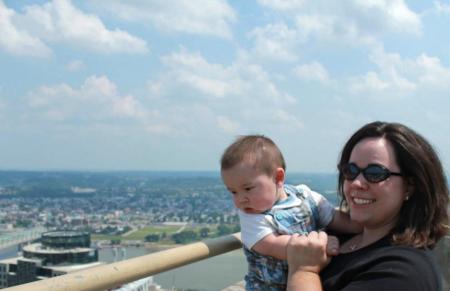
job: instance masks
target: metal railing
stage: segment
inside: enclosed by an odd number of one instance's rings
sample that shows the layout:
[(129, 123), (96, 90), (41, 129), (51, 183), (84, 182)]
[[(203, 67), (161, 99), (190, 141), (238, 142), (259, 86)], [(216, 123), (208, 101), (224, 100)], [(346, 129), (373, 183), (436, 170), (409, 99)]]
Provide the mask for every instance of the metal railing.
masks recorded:
[(218, 255), (226, 253), (241, 247), (240, 232), (235, 234), (224, 236), (166, 250), (118, 262), (91, 268), (51, 278), (20, 285), (4, 289), (6, 291), (58, 291), (62, 290), (69, 291), (104, 290), (114, 288), (127, 283), (185, 265)]
[[(43, 280), (29, 283), (7, 288), (1, 290), (10, 291), (27, 291), (31, 290), (36, 291), (73, 291), (104, 290), (114, 288), (130, 282), (208, 258), (226, 253), (232, 251), (241, 247), (240, 233), (233, 234), (221, 237), (174, 248), (118, 262), (91, 268)], [(447, 236), (441, 240), (436, 248), (436, 256), (442, 272), (443, 280), (443, 291), (450, 291), (450, 270), (448, 267), (450, 263), (450, 236)]]

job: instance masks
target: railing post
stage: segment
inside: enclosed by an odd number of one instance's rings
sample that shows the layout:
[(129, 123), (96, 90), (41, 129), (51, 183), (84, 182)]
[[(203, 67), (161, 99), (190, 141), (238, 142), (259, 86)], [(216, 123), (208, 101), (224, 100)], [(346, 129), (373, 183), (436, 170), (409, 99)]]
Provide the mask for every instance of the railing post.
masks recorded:
[(117, 287), (130, 282), (175, 268), (237, 249), (241, 247), (240, 232), (235, 234), (224, 236), (166, 250), (114, 263), (91, 268), (43, 280), (20, 285), (4, 289), (6, 291), (77, 291), (104, 290)]

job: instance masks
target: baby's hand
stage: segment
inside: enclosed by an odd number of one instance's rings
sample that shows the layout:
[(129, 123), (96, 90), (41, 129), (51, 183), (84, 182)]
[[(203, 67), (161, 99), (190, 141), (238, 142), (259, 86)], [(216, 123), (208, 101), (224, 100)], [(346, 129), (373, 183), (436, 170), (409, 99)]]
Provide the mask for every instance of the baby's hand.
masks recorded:
[(327, 255), (331, 256), (335, 256), (339, 254), (339, 241), (337, 237), (329, 235), (328, 238), (326, 249)]

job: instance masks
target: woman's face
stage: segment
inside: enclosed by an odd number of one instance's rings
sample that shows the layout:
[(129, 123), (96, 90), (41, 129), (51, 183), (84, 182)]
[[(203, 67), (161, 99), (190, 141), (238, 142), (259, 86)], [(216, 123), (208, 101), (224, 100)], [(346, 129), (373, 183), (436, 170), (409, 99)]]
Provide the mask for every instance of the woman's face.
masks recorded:
[[(377, 183), (371, 183), (367, 181), (361, 173), (353, 180), (344, 180), (344, 194), (349, 207), (351, 219), (361, 224), (366, 228), (376, 229), (381, 228), (388, 230), (392, 229), (396, 222), (402, 205), (407, 197), (408, 186), (405, 179), (401, 176), (391, 176), (385, 180)], [(351, 153), (348, 163), (353, 163), (362, 169), (366, 168), (369, 164), (380, 164), (392, 172), (400, 172), (400, 169), (396, 162), (394, 150), (390, 142), (383, 138), (365, 138), (355, 145)]]

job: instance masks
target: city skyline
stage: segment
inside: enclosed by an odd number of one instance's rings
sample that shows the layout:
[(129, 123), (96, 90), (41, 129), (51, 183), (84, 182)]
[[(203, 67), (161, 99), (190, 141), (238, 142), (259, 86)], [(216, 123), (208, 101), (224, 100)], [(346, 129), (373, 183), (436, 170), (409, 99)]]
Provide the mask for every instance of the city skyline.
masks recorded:
[(442, 1), (348, 1), (341, 3), (297, 0), (219, 1), (198, 0), (192, 1), (74, 1), (66, 0), (44, 1), (0, 1), (0, 170), (173, 170), (218, 171), (221, 152), (237, 135), (258, 133), (269, 136), (279, 145), (286, 159), (288, 172), (335, 172), (339, 152), (347, 138), (358, 128), (369, 121), (380, 120), (404, 123), (425, 136), (437, 149), (447, 174), (450, 170), (450, 114), (450, 31), (450, 4)]

